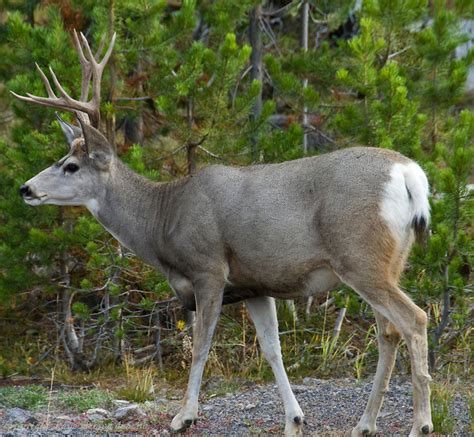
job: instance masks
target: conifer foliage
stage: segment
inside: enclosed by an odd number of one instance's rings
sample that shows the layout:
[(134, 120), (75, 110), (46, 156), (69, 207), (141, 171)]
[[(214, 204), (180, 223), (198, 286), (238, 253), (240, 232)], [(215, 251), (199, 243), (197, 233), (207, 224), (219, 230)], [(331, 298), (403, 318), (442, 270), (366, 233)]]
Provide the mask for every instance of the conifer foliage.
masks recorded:
[[(0, 185), (0, 297), (2, 312), (44, 320), (56, 329), (63, 356), (73, 368), (89, 370), (105, 360), (122, 358), (127, 351), (151, 345), (152, 354), (135, 360), (156, 359), (162, 365), (162, 337), (174, 333), (176, 321), (183, 317), (164, 278), (119, 246), (84, 209), (47, 206), (32, 208), (24, 205), (17, 192), (21, 184), (64, 154), (66, 146), (52, 110), (13, 100), (8, 91), (44, 95), (43, 85), (34, 65), (51, 66), (67, 91), (77, 96), (80, 88), (80, 70), (70, 33), (73, 28), (83, 32), (95, 50), (103, 34), (119, 33), (114, 54), (103, 80), (103, 128), (123, 159), (134, 169), (152, 179), (165, 181), (198, 171), (202, 166), (215, 163), (240, 165), (287, 160), (358, 144), (394, 149), (417, 160), (429, 174), (432, 193), (432, 234), (425, 248), (415, 247), (403, 285), (413, 298), (430, 316), (430, 363), (433, 371), (443, 365), (456, 342), (465, 340), (472, 329), (473, 202), (472, 198), (474, 118), (471, 109), (473, 96), (466, 92), (466, 80), (474, 59), (474, 50), (456, 58), (457, 49), (474, 37), (461, 33), (461, 21), (474, 19), (471, 2), (381, 0), (321, 2), (235, 0), (199, 1), (188, 0), (42, 1), (5, 2), (5, 11), (0, 13)], [(302, 47), (302, 6), (309, 3), (308, 48)], [(339, 299), (351, 316), (357, 319), (358, 299), (352, 294)], [(249, 27), (258, 9), (256, 36), (249, 38)], [(252, 51), (261, 51), (260, 62), (251, 57)], [(256, 66), (261, 69), (260, 77), (251, 73)]]

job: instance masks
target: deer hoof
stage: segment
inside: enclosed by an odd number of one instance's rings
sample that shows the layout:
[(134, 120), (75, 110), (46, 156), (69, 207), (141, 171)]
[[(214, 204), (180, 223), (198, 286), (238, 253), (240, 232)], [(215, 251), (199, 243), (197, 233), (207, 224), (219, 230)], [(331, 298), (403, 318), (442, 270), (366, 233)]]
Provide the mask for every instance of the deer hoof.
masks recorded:
[(421, 429), (422, 434), (426, 435), (430, 434), (431, 430), (430, 427), (431, 429), (430, 425), (424, 425)]
[(357, 427), (353, 429), (351, 433), (351, 437), (361, 437), (374, 435), (376, 432), (376, 428), (371, 428), (369, 425), (365, 425), (361, 428)]
[(287, 437), (300, 437), (304, 434), (302, 434), (303, 424), (307, 422), (305, 422), (303, 414), (299, 415), (299, 414), (287, 419), (285, 429), (284, 435)]
[(293, 420), (296, 425), (302, 425), (300, 424), (306, 425), (308, 424), (305, 418), (300, 416), (295, 416)]
[(179, 433), (184, 431), (192, 425), (196, 423), (197, 419), (190, 419), (180, 420), (179, 418), (175, 417), (172, 422), (171, 425), (171, 429), (173, 433)]

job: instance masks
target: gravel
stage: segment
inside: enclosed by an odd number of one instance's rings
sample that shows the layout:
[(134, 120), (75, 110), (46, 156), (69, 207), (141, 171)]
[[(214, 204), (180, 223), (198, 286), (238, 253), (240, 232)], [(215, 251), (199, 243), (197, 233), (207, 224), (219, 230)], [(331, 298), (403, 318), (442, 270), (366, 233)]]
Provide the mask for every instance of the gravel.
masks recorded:
[[(202, 419), (189, 431), (207, 435), (236, 435), (270, 433), (281, 433), (284, 428), (284, 409), (276, 385), (263, 385), (238, 393), (229, 395), (222, 398), (215, 397), (205, 401), (201, 407)], [(371, 382), (357, 382), (349, 379), (331, 380), (324, 380), (305, 378), (302, 385), (293, 385), (294, 393), (304, 412), (307, 423), (305, 427), (305, 435), (319, 435), (325, 432), (343, 433), (351, 430), (357, 423), (362, 414), (371, 389)], [(399, 434), (406, 435), (410, 432), (412, 417), (412, 389), (410, 381), (393, 379), (387, 394), (377, 422), (379, 435)], [(455, 421), (455, 434), (470, 434), (470, 421), (468, 407), (465, 399), (458, 395), (454, 399), (451, 414)]]
[[(226, 384), (218, 384), (218, 388), (206, 385), (204, 389), (198, 422), (189, 429), (186, 435), (233, 436), (271, 434), (281, 435), (284, 428), (284, 411), (276, 385), (272, 384), (261, 385), (242, 383), (238, 392), (217, 395)], [(330, 432), (339, 435), (346, 433), (356, 424), (364, 409), (371, 387), (371, 382), (358, 382), (350, 379), (322, 380), (306, 377), (301, 385), (293, 385), (295, 394), (304, 412), (307, 423), (305, 427), (305, 435), (319, 435)], [(115, 436), (161, 436), (169, 434), (169, 423), (180, 407), (180, 396), (174, 393), (165, 393), (155, 401), (141, 404), (140, 414), (127, 422), (113, 420), (101, 426), (95, 422), (93, 430), (85, 424), (91, 421), (73, 419), (73, 424), (65, 420), (49, 421), (47, 428), (41, 419), (38, 426), (28, 425), (5, 428), (5, 411), (0, 413), (0, 435), (6, 437)], [(407, 435), (411, 427), (412, 413), (411, 382), (400, 378), (396, 378), (392, 381), (378, 420), (378, 435)], [(467, 399), (457, 393), (452, 404), (451, 413), (455, 423), (453, 435), (469, 435), (471, 427)], [(42, 417), (38, 412), (35, 417)]]

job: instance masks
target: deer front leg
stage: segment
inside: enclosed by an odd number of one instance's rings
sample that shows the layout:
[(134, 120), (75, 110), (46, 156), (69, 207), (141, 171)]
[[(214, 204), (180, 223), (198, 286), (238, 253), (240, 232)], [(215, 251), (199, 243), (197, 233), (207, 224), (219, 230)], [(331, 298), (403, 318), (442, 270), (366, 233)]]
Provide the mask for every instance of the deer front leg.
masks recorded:
[(302, 435), (304, 415), (293, 393), (283, 364), (280, 343), (278, 333), (278, 325), (275, 302), (273, 298), (267, 297), (259, 297), (246, 300), (246, 306), (256, 328), (257, 335), (261, 349), (265, 357), (271, 366), (281, 395), (283, 400), (286, 420), (285, 431), (285, 436), (298, 436)]
[(377, 323), (379, 351), (379, 355), (376, 373), (374, 379), (371, 393), (364, 413), (356, 427), (352, 430), (351, 437), (357, 437), (376, 433), (376, 420), (383, 401), (384, 395), (388, 389), (389, 383), (396, 357), (397, 351), (401, 336), (397, 329), (384, 317), (379, 313), (374, 311)]
[(221, 309), (222, 304), (223, 284), (218, 281), (207, 280), (197, 281), (194, 289), (196, 300), (196, 314), (195, 323), (193, 331), (193, 341), (192, 362), (187, 389), (180, 412), (173, 419), (171, 425), (172, 430), (176, 432), (184, 430), (196, 421), (198, 412), (198, 398), (204, 367), (207, 360), (212, 338)]

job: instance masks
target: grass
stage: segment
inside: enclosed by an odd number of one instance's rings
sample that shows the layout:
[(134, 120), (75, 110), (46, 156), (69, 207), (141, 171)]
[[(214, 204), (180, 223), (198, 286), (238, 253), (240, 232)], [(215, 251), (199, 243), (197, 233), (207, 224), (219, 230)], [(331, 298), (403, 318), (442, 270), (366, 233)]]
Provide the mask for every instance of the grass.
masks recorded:
[(146, 367), (134, 367), (130, 357), (126, 355), (124, 361), (125, 376), (126, 376), (125, 384), (117, 390), (117, 396), (122, 399), (134, 402), (144, 402), (148, 400), (152, 400), (154, 397), (154, 385), (153, 380), (156, 372), (154, 366), (150, 365)]
[(474, 434), (474, 397), (470, 391), (468, 394), (468, 398), (470, 418), (470, 432)]
[(372, 324), (370, 328), (367, 331), (363, 345), (362, 349), (356, 348), (356, 354), (353, 365), (354, 367), (354, 373), (357, 380), (362, 379), (366, 365), (367, 359), (369, 355), (371, 350), (374, 346), (376, 342), (375, 324)]
[(0, 405), (7, 408), (12, 408), (16, 407), (28, 410), (36, 410), (46, 405), (48, 398), (48, 391), (45, 387), (38, 385), (31, 385), (23, 387), (6, 387), (0, 388)]
[(59, 408), (65, 409), (71, 412), (81, 413), (93, 408), (107, 408), (109, 407), (114, 396), (110, 391), (97, 388), (92, 389), (80, 389), (72, 391), (64, 391), (59, 393), (56, 402), (55, 402)]
[(437, 383), (433, 383), (431, 386), (431, 402), (432, 416), (434, 431), (439, 433), (446, 434), (452, 433), (454, 430), (454, 420), (451, 415), (450, 412), (454, 397), (454, 394), (452, 390), (447, 384)]

